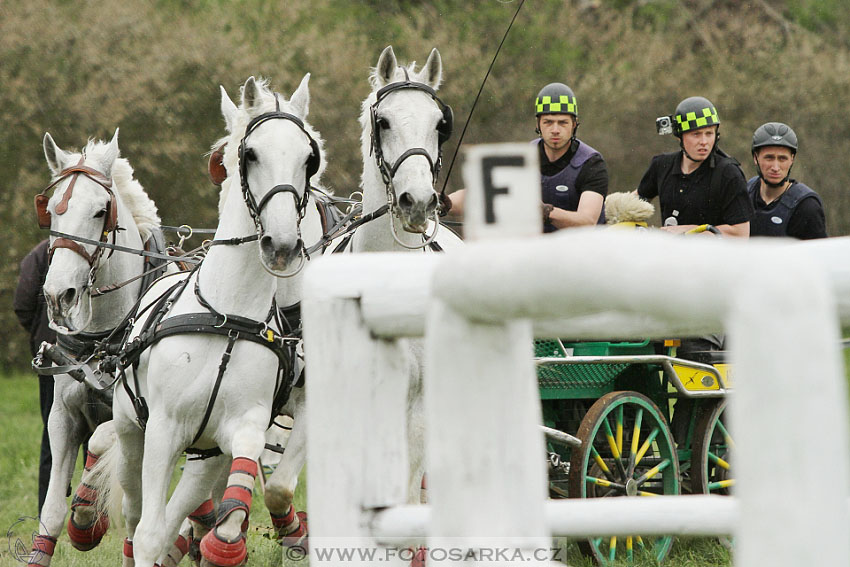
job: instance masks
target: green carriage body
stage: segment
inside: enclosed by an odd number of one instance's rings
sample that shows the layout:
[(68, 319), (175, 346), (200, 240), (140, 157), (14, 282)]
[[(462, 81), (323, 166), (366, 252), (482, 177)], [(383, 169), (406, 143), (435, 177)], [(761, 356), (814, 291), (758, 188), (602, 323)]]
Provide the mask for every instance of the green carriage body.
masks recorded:
[[(549, 454), (550, 494), (554, 497), (598, 497), (617, 480), (617, 471), (603, 471), (606, 465), (621, 465), (611, 454), (621, 449), (625, 463), (629, 440), (638, 437), (631, 449), (633, 453), (644, 435), (650, 424), (662, 431), (641, 463), (645, 468), (660, 467), (667, 472), (648, 482), (649, 492), (664, 494), (687, 492), (729, 493), (728, 469), (722, 471), (717, 464), (728, 466), (728, 462), (716, 456), (726, 457), (731, 448), (721, 417), (725, 405), (724, 398), (730, 387), (728, 366), (713, 360), (698, 362), (677, 357), (675, 347), (657, 341), (625, 342), (610, 341), (572, 342), (555, 339), (537, 339), (535, 343), (535, 361)], [(635, 544), (628, 535), (628, 545), (615, 539), (598, 538), (579, 545), (602, 565), (614, 559), (630, 558)], [(649, 553), (660, 562), (669, 551), (672, 537), (654, 539)], [(627, 464), (628, 473), (632, 475), (634, 464)], [(632, 487), (637, 495), (647, 493)], [(640, 537), (634, 540), (645, 546)], [(574, 443), (575, 438), (586, 446)]]

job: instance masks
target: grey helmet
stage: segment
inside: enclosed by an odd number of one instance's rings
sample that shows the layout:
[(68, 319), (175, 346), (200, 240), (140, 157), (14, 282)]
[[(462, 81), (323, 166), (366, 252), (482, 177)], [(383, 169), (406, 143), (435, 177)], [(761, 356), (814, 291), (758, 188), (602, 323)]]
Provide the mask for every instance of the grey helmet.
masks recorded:
[[(792, 156), (796, 156), (798, 148), (798, 141), (795, 132), (787, 124), (776, 122), (768, 122), (757, 128), (753, 135), (752, 150), (752, 154), (755, 161), (759, 177), (763, 182), (767, 183), (762, 173), (760, 164), (758, 160), (757, 150), (763, 147), (774, 146), (786, 147), (791, 150)], [(793, 167), (793, 161), (785, 177), (777, 184), (770, 184), (768, 185), (777, 186), (782, 185), (790, 179), (790, 174)]]
[(577, 101), (575, 95), (571, 89), (565, 84), (556, 82), (547, 85), (541, 89), (536, 98), (535, 105), (536, 116), (540, 116), (546, 114), (571, 114), (578, 120), (577, 107)]
[(753, 155), (760, 148), (767, 146), (779, 146), (789, 148), (795, 156), (798, 149), (798, 140), (794, 131), (787, 124), (776, 122), (768, 122), (757, 128), (753, 135), (752, 148)]
[(720, 120), (715, 106), (707, 99), (703, 97), (696, 96), (685, 99), (679, 103), (672, 118), (673, 122), (674, 135), (680, 138), (683, 133), (709, 126), (720, 124)]

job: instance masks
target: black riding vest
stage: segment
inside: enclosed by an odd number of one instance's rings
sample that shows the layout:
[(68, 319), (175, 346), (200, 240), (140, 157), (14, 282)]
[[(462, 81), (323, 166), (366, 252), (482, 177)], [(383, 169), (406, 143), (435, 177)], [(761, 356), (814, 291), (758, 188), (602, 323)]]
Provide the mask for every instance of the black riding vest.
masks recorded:
[[(583, 142), (578, 141), (578, 148), (567, 166), (555, 175), (551, 176), (542, 175), (542, 201), (555, 207), (570, 211), (577, 211), (581, 193), (575, 189), (576, 180), (584, 164), (592, 157), (601, 154), (596, 150)], [(552, 232), (558, 229), (550, 223), (545, 223), (544, 232)], [(605, 224), (604, 207), (596, 224)], [(539, 138), (531, 142), (537, 144), (541, 143)]]
[(754, 216), (751, 222), (750, 231), (750, 236), (787, 236), (788, 224), (797, 206), (806, 198), (815, 198), (822, 205), (820, 197), (810, 188), (804, 184), (793, 180), (791, 186), (775, 201), (763, 208), (759, 208), (756, 203), (760, 187), (760, 178), (757, 176), (750, 179), (747, 184), (748, 193), (754, 208)]

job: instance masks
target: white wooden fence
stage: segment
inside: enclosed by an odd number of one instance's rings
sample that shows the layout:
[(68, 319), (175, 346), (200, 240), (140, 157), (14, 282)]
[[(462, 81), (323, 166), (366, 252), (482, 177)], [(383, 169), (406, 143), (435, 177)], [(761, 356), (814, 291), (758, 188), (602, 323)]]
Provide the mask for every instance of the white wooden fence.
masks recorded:
[[(804, 243), (732, 240), (574, 229), (542, 237), (479, 242), (445, 255), (394, 254), (324, 257), (311, 262), (305, 277), (304, 330), (308, 379), (308, 492), (312, 565), (342, 563), (322, 547), (374, 547), (425, 536), (429, 547), (473, 549), (498, 544), (526, 551), (549, 547), (551, 535), (600, 535), (607, 530), (618, 533), (734, 534), (736, 566), (849, 565), (850, 533), (847, 394), (840, 351), (840, 322), (850, 323), (850, 238)], [(571, 500), (547, 503), (545, 449), (532, 348), (533, 336), (660, 338), (724, 331), (730, 336), (736, 388), (729, 406), (736, 439), (736, 496), (619, 498), (604, 502)], [(408, 393), (401, 360), (406, 341), (424, 335), (428, 505), (406, 506), (407, 465), (405, 412)], [(548, 565), (547, 558), (529, 555), (525, 565)], [(497, 563), (472, 558), (463, 565)], [(447, 559), (430, 565), (461, 564)]]

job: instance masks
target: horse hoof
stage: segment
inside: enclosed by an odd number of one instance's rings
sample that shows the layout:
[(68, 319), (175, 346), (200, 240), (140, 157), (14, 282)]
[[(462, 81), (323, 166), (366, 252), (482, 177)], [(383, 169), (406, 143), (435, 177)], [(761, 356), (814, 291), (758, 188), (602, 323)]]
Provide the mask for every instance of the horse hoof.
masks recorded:
[(235, 567), (243, 564), (247, 556), (247, 547), (244, 538), (240, 536), (235, 541), (229, 542), (222, 539), (217, 535), (216, 530), (212, 530), (205, 535), (201, 541), (200, 548), (202, 557), (201, 562), (201, 567)]
[(294, 547), (298, 546), (302, 548), (306, 551), (308, 547), (308, 526), (307, 513), (299, 510), (296, 514), (298, 521), (298, 526), (292, 531), (280, 536), (280, 544), (286, 547)]
[(109, 527), (109, 519), (107, 515), (101, 516), (89, 526), (83, 527), (78, 526), (73, 520), (73, 516), (69, 517), (67, 527), (68, 534), (71, 541), (72, 546), (79, 551), (88, 551), (98, 546)]

